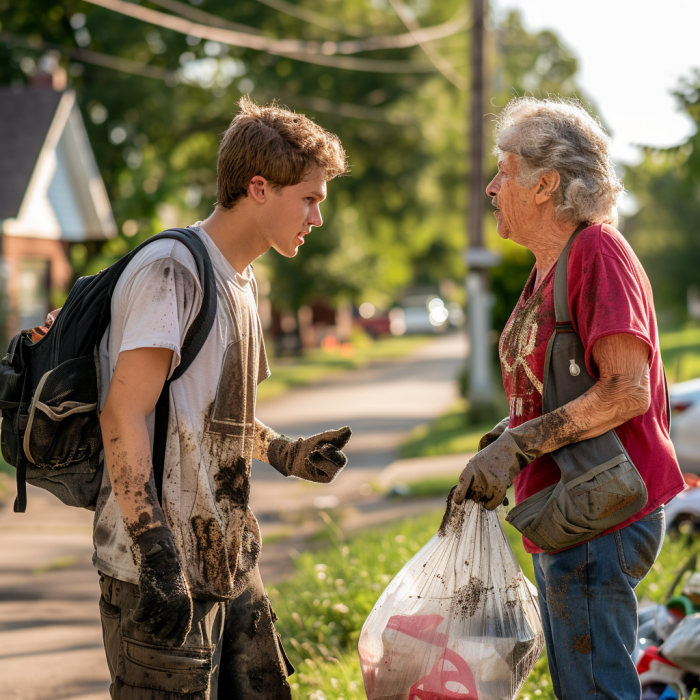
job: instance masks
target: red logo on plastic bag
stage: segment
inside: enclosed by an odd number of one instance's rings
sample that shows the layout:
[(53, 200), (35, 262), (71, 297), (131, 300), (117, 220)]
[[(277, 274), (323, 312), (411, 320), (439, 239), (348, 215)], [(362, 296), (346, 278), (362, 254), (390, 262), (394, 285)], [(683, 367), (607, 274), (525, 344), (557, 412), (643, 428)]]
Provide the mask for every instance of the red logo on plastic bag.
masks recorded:
[[(450, 649), (445, 649), (443, 654), (438, 660), (429, 674), (423, 677), (412, 686), (409, 692), (409, 700), (478, 700), (476, 685), (473, 673), (464, 659)], [(466, 689), (466, 693), (452, 691), (447, 688), (447, 683), (455, 683), (461, 685)], [(449, 670), (445, 667), (449, 663), (455, 670)]]

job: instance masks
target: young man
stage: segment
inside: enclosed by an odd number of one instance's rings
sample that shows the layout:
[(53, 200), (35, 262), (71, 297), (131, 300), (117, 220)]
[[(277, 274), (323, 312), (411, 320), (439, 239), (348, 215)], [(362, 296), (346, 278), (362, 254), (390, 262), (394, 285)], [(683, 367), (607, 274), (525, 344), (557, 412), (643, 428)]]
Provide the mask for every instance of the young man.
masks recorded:
[(291, 670), (274, 627), (275, 618), (256, 567), (261, 543), (257, 521), (248, 506), (252, 457), (265, 461), (283, 474), (323, 483), (331, 482), (348, 461), (341, 450), (350, 439), (351, 429), (331, 430), (310, 438), (291, 441), (254, 419), (257, 384), (269, 375), (257, 306), (257, 289), (251, 263), (272, 247), (287, 258), (295, 256), (306, 235), (323, 223), (319, 208), (326, 195), (326, 181), (348, 171), (340, 140), (303, 116), (274, 106), (260, 107), (244, 97), (239, 112), (223, 136), (218, 157), (216, 210), (206, 221), (191, 227), (206, 245), (213, 267), (217, 290), (217, 312), (212, 330), (191, 367), (170, 386), (170, 409), (161, 503), (159, 503), (152, 467), (154, 408), (165, 382), (180, 362), (180, 350), (188, 328), (200, 309), (202, 292), (194, 259), (183, 243), (167, 239), (149, 244), (132, 260), (118, 281), (112, 300), (112, 322), (100, 345), (103, 404), (101, 418), (106, 468), (95, 514), (94, 563), (100, 573), (102, 626), (114, 700), (236, 699), (291, 698), (287, 677)]

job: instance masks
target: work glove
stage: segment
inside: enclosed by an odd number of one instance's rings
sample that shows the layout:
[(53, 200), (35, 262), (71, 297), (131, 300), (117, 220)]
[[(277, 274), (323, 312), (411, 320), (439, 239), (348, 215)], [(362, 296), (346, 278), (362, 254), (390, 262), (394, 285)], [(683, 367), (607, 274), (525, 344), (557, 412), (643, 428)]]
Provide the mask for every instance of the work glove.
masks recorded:
[(487, 510), (493, 510), (504, 501), (508, 489), (519, 472), (537, 456), (525, 453), (518, 444), (516, 437), (511, 430), (504, 430), (497, 439), (480, 450), (467, 464), (460, 476), (458, 485), (453, 494), (454, 503), (460, 504), (467, 498), (483, 504)]
[(141, 553), (141, 565), (139, 581), (140, 600), (133, 616), (135, 621), (143, 624), (143, 629), (160, 641), (178, 648), (183, 645), (191, 626), (193, 611), (192, 601), (186, 580), (182, 571), (171, 531), (168, 527), (162, 526), (147, 530), (134, 540)]
[(478, 446), (478, 452), (494, 442), (498, 438), (499, 438), (506, 429), (508, 429), (510, 421), (510, 417), (506, 417), (501, 421), (490, 431), (481, 437)]
[(342, 451), (353, 435), (350, 426), (335, 430), (329, 430), (311, 437), (294, 440), (284, 435), (270, 442), (267, 453), (268, 463), (285, 476), (293, 476), (317, 483), (331, 483), (348, 462), (347, 457)]

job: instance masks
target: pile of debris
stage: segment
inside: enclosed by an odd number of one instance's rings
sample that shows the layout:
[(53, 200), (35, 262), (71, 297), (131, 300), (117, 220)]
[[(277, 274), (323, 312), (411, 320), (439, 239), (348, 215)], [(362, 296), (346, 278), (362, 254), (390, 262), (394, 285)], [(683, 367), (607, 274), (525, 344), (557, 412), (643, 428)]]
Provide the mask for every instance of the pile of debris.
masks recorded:
[[(700, 571), (694, 571), (688, 580), (681, 595), (671, 595), (664, 604), (640, 607), (637, 645), (633, 655), (642, 685), (642, 700), (687, 700), (694, 689), (700, 689)], [(677, 578), (671, 594), (689, 566), (685, 566)], [(698, 557), (694, 557), (689, 563), (695, 569)]]

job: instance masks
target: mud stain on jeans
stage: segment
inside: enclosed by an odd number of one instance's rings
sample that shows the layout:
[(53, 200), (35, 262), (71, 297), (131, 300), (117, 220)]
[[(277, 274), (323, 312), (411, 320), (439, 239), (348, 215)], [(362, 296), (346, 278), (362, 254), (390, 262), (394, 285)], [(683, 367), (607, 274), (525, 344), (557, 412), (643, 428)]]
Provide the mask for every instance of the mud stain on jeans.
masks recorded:
[(656, 553), (655, 549), (642, 542), (638, 542), (635, 547), (637, 559), (629, 568), (629, 572), (632, 577), (639, 579), (643, 579), (649, 572), (655, 561)]
[(572, 646), (573, 649), (582, 654), (587, 655), (591, 653), (591, 641), (590, 634), (585, 634), (587, 635), (574, 636), (574, 642)]
[(547, 605), (550, 611), (568, 624), (572, 624), (571, 617), (571, 613), (567, 601), (567, 592), (574, 577), (578, 578), (585, 597), (590, 597), (586, 584), (586, 563), (584, 562), (574, 569), (562, 577), (556, 582), (551, 583), (547, 581), (546, 592)]

